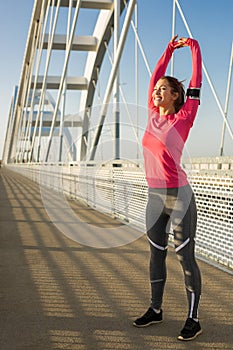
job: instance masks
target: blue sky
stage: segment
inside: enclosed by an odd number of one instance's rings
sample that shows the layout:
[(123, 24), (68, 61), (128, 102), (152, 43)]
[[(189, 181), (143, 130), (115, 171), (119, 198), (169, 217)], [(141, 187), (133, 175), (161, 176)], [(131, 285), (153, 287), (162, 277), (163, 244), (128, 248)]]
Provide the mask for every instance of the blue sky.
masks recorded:
[[(179, 0), (180, 4), (194, 37), (199, 41), (202, 51), (203, 58), (222, 105), (224, 106), (231, 48), (233, 37), (233, 0), (197, 0), (193, 1)], [(0, 28), (2, 35), (1, 39), (0, 92), (0, 118), (1, 122), (0, 135), (0, 155), (2, 153), (13, 87), (19, 82), (27, 36), (30, 23), (34, 0), (24, 0), (12, 2), (1, 0), (0, 5)], [(139, 33), (151, 70), (163, 51), (171, 36), (172, 16), (172, 0), (139, 0), (139, 19)], [(200, 156), (217, 155), (221, 137), (221, 131), (223, 119), (204, 76), (203, 82), (202, 101), (198, 116), (192, 131), (188, 145), (192, 156)], [(190, 74), (190, 54), (188, 49), (182, 49), (175, 55), (175, 75), (179, 78), (189, 80)], [(144, 65), (140, 56), (141, 65), (139, 72), (140, 92), (139, 103), (145, 106), (148, 81), (149, 77)], [(121, 82), (134, 79), (129, 65), (123, 65), (121, 69)], [(182, 36), (187, 36), (187, 32), (178, 12), (177, 13), (176, 33)], [(230, 122), (233, 129), (233, 83), (230, 96), (229, 111)], [(233, 155), (233, 142), (226, 134), (226, 155)], [(131, 48), (133, 40), (133, 33), (131, 29), (127, 45)], [(128, 55), (131, 50), (126, 50), (121, 61), (129, 61)], [(134, 100), (126, 88), (129, 100)]]

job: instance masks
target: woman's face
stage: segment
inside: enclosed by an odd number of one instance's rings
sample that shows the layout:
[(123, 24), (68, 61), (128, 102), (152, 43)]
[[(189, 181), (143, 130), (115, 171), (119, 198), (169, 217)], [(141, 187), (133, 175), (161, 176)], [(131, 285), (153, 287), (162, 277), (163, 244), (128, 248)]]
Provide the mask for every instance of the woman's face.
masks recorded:
[(158, 107), (162, 107), (166, 109), (168, 109), (174, 107), (174, 102), (177, 98), (178, 97), (178, 93), (174, 92), (172, 92), (172, 88), (171, 88), (167, 79), (160, 79), (156, 84), (153, 91), (152, 96), (153, 101), (155, 106)]

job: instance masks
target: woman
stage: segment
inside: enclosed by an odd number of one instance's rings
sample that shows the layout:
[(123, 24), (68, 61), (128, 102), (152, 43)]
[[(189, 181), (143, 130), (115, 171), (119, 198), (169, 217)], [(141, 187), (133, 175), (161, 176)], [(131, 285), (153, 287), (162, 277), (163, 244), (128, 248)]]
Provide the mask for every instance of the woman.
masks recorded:
[[(157, 64), (150, 81), (148, 95), (149, 121), (143, 139), (143, 146), (145, 169), (149, 189), (146, 216), (147, 235), (150, 246), (150, 272), (151, 294), (151, 305), (145, 314), (133, 322), (136, 327), (144, 327), (154, 323), (162, 322), (162, 301), (166, 277), (166, 259), (170, 226), (173, 228), (175, 249), (183, 270), (188, 302), (188, 317), (178, 337), (179, 340), (190, 340), (195, 338), (202, 332), (198, 318), (198, 308), (201, 292), (201, 276), (194, 254), (197, 215), (194, 194), (188, 182), (186, 174), (180, 165), (180, 161), (184, 145), (198, 110), (201, 83), (202, 79), (202, 65), (200, 47), (196, 40), (189, 38), (182, 38), (178, 40), (176, 35), (169, 43), (164, 53)], [(192, 76), (187, 93), (187, 97), (185, 102), (183, 84), (175, 78), (164, 75), (168, 64), (175, 49), (185, 46), (189, 46), (192, 54)]]

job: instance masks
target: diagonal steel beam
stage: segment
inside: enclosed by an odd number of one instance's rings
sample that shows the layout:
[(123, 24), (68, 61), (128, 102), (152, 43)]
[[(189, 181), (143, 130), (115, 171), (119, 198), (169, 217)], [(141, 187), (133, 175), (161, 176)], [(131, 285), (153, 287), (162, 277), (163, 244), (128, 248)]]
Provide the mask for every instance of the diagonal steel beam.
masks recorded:
[[(205, 74), (207, 80), (211, 89), (216, 102), (218, 106), (224, 121), (227, 128), (229, 132), (231, 138), (233, 141), (233, 132), (224, 112), (223, 108), (221, 104), (216, 91), (209, 75), (206, 67), (204, 63), (205, 62), (202, 62), (203, 70)], [(190, 37), (193, 37), (189, 27), (182, 10), (178, 1), (179, 0), (175, 0), (179, 11), (185, 26)]]
[(90, 151), (90, 155), (89, 160), (93, 160), (95, 156), (96, 150), (97, 145), (98, 145), (106, 115), (107, 113), (108, 105), (116, 76), (120, 61), (124, 46), (127, 34), (130, 24), (136, 1), (137, 0), (130, 0), (124, 23), (120, 37), (115, 59), (114, 58), (114, 63), (112, 67), (107, 86), (105, 94), (103, 101), (103, 105), (101, 109), (99, 120)]
[(52, 141), (52, 138), (58, 111), (62, 93), (67, 71), (69, 59), (72, 47), (73, 40), (79, 12), (81, 3), (81, 0), (77, 0), (76, 6), (71, 29), (69, 40), (67, 47), (66, 55), (61, 78), (60, 82), (60, 86), (58, 91), (58, 95), (55, 108), (51, 127), (49, 137), (48, 144), (46, 152), (45, 160), (47, 163), (49, 154)]

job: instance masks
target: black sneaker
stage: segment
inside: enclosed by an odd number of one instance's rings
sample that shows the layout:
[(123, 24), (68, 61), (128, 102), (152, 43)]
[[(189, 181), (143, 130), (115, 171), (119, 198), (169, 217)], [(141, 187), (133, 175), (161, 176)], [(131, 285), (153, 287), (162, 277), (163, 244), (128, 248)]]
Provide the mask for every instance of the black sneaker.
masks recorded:
[(195, 339), (196, 337), (202, 333), (201, 327), (199, 322), (194, 321), (192, 318), (188, 318), (186, 321), (186, 322), (178, 337), (178, 340), (181, 340), (186, 341)]
[(149, 308), (145, 314), (141, 317), (137, 319), (133, 322), (133, 325), (137, 327), (144, 327), (148, 326), (152, 324), (159, 323), (163, 321), (162, 316), (162, 311), (161, 309), (160, 313), (156, 313), (152, 308)]

